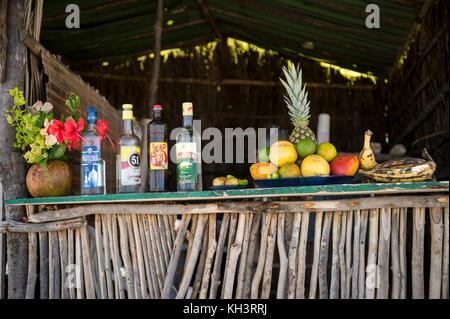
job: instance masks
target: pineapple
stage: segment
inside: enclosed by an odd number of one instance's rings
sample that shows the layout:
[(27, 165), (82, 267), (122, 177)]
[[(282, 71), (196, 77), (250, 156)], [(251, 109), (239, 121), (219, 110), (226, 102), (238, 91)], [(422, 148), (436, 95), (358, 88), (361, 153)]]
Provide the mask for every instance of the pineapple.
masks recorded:
[(306, 84), (302, 87), (302, 72), (299, 66), (295, 67), (292, 64), (289, 68), (285, 66), (282, 69), (287, 81), (280, 78), (280, 80), (287, 92), (284, 98), (289, 111), (289, 115), (292, 122), (295, 127), (290, 136), (289, 141), (295, 145), (301, 140), (306, 139), (311, 139), (317, 144), (316, 138), (314, 132), (309, 127), (310, 110), (308, 98), (308, 94), (306, 91)]

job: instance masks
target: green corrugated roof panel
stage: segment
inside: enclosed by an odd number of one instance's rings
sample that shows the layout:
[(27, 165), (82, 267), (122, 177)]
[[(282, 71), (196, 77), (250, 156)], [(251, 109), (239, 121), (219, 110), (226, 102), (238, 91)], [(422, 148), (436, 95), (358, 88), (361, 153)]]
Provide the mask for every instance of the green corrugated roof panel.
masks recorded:
[[(222, 35), (229, 36), (254, 43), (290, 56), (301, 55), (324, 59), (337, 64), (364, 72), (369, 71), (379, 75), (386, 75), (399, 55), (424, 0), (377, 0), (381, 13), (381, 29), (368, 29), (365, 25), (366, 15), (365, 8), (373, 0), (337, 0), (333, 1), (319, 0), (203, 0)], [(65, 25), (65, 6), (75, 2), (63, 0), (47, 0), (44, 4), (44, 17), (41, 36), (41, 42), (53, 52), (75, 62), (107, 59), (112, 60), (152, 51), (154, 43), (153, 32), (157, 1), (139, 0), (77, 0), (81, 11), (81, 29), (67, 29)], [(200, 11), (196, 0), (164, 0), (164, 28), (162, 46), (166, 48), (185, 46), (215, 38), (213, 30)], [(313, 42), (313, 47), (304, 45)]]

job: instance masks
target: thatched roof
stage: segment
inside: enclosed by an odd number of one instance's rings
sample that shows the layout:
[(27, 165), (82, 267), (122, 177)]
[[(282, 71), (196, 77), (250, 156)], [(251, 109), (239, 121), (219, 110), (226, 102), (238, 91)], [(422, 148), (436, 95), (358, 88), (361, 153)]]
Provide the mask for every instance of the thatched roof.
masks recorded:
[[(378, 75), (386, 75), (396, 63), (417, 25), (416, 21), (426, 0), (376, 0), (381, 9), (381, 29), (368, 29), (365, 25), (367, 14), (364, 9), (373, 1), (349, 0), (330, 1), (324, 0), (165, 0), (162, 47), (167, 48), (183, 47), (214, 40), (219, 37), (232, 37), (275, 50), (286, 56), (296, 56), (300, 54), (310, 57), (324, 59), (341, 66), (365, 72), (370, 71)], [(62, 55), (71, 61), (101, 61), (127, 58), (151, 52), (154, 44), (153, 33), (157, 1), (141, 0), (79, 0), (75, 2), (81, 8), (81, 29), (67, 29), (65, 25), (66, 14), (65, 7), (74, 1), (46, 0), (44, 6), (44, 17), (42, 27), (41, 42), (51, 51)]]

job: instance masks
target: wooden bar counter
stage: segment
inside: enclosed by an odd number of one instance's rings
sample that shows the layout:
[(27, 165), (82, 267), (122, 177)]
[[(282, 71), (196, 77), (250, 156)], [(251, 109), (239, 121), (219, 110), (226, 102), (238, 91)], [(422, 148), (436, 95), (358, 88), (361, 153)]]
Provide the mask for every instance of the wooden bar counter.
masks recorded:
[(118, 298), (299, 298), (364, 299), (449, 298), (448, 270), (449, 266), (449, 182), (385, 184), (360, 184), (249, 189), (218, 191), (121, 194), (7, 200), (4, 205), (23, 205), (27, 207), (27, 217), (22, 221), (7, 220), (0, 223), (0, 232), (27, 232), (29, 240), (29, 260), (26, 297), (31, 298)]

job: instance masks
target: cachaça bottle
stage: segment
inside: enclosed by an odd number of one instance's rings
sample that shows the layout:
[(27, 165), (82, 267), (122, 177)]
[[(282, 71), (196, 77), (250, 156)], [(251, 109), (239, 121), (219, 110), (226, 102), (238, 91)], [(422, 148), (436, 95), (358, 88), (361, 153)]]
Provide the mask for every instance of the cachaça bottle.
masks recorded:
[(198, 167), (201, 160), (201, 158), (196, 140), (194, 137), (193, 126), (193, 105), (189, 101), (182, 104), (183, 114), (183, 129), (177, 137), (176, 146), (177, 172), (177, 187), (178, 191), (197, 191), (201, 190), (201, 172)]
[(87, 107), (87, 131), (83, 136), (81, 144), (81, 174), (80, 178), (81, 190), (81, 194), (85, 195), (104, 194), (105, 190), (104, 175), (105, 177), (104, 167), (105, 167), (101, 152), (101, 137), (96, 128), (97, 120), (97, 111), (95, 107)]
[(153, 110), (154, 115), (152, 121), (148, 124), (147, 129), (148, 142), (149, 166), (148, 174), (149, 188), (149, 192), (160, 192), (167, 191), (168, 187), (168, 170), (169, 156), (167, 138), (167, 126), (162, 119), (162, 105), (154, 105)]
[(122, 117), (122, 133), (118, 145), (116, 160), (116, 193), (135, 193), (140, 192), (141, 178), (140, 166), (141, 158), (141, 141), (135, 134), (133, 130), (133, 105), (129, 104), (123, 104)]

